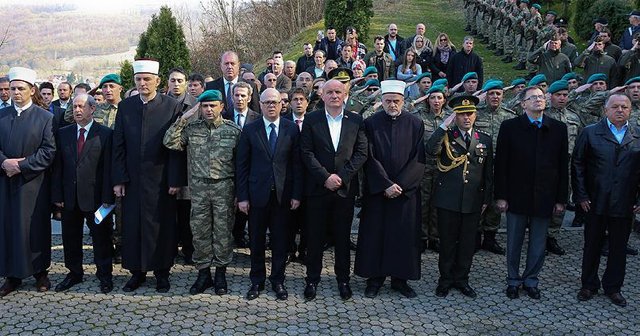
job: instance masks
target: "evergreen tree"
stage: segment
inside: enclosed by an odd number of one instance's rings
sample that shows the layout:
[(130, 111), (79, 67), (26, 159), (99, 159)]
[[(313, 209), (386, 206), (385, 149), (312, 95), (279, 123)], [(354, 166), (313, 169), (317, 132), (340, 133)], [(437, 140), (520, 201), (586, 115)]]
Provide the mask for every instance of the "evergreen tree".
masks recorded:
[(573, 24), (576, 34), (582, 39), (587, 40), (591, 37), (591, 33), (594, 31), (593, 20), (597, 17), (592, 17), (584, 14), (588, 13), (591, 7), (594, 2), (593, 0), (577, 0), (575, 7), (574, 17)]
[(327, 0), (325, 4), (325, 10), (324, 17), (325, 27), (335, 27), (338, 36), (344, 36), (347, 27), (352, 26), (357, 30), (359, 41), (365, 43), (368, 39), (369, 26), (371, 17), (374, 15), (373, 8), (373, 0)]
[(121, 78), (121, 82), (124, 89), (124, 90), (128, 90), (128, 89), (133, 87), (134, 85), (133, 72), (133, 68), (132, 64), (129, 60), (125, 60), (120, 64), (121, 66), (120, 72), (119, 74)]
[(137, 48), (136, 59), (143, 58), (150, 58), (156, 60), (160, 63), (160, 75), (162, 79), (162, 86), (166, 85), (167, 72), (171, 69), (177, 67), (181, 67), (188, 72), (191, 70), (190, 58), (183, 30), (178, 24), (169, 7), (161, 7), (159, 15), (153, 15), (146, 31), (140, 35), (140, 39)]

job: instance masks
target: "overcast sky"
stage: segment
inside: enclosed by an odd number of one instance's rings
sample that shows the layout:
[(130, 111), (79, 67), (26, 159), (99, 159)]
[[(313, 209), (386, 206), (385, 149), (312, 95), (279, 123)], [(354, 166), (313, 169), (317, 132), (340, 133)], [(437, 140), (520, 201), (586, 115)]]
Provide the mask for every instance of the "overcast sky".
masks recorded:
[(200, 1), (168, 0), (112, 0), (104, 1), (82, 0), (7, 0), (0, 0), (0, 6), (7, 5), (42, 5), (65, 4), (73, 4), (77, 6), (79, 10), (96, 13), (97, 12), (117, 12), (137, 6), (151, 6), (159, 8), (163, 5), (183, 5), (198, 6)]

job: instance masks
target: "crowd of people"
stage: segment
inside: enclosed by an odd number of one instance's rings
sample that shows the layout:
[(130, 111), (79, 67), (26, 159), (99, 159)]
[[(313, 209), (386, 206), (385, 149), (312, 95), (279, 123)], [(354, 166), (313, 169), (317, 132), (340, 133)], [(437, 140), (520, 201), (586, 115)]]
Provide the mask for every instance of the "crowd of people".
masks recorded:
[[(132, 274), (121, 290), (131, 293), (144, 284), (150, 270), (155, 274), (157, 292), (170, 291), (170, 272), (178, 255), (199, 272), (189, 292), (197, 295), (212, 287), (217, 295), (228, 294), (226, 270), (233, 261), (233, 247), (251, 249), (250, 285), (245, 297), (251, 301), (262, 294), (267, 279), (266, 250), (271, 250), (270, 286), (279, 301), (289, 298), (284, 279), (288, 262), (306, 264), (304, 299), (314, 300), (321, 277), (323, 253), (331, 245), (335, 250), (334, 269), (340, 298), (351, 299), (351, 250), (355, 250), (354, 274), (366, 279), (365, 297), (375, 298), (389, 276), (391, 288), (408, 298), (417, 296), (407, 281), (421, 279), (421, 254), (426, 248), (439, 252), (437, 296), (446, 297), (452, 288), (471, 298), (478, 296), (469, 282), (473, 255), (481, 248), (507, 257), (506, 297), (516, 299), (522, 289), (533, 299), (541, 298), (538, 279), (547, 251), (559, 255), (566, 253), (555, 237), (569, 205), (576, 210), (574, 225), (586, 227), (579, 301), (590, 300), (601, 288), (615, 305), (627, 305), (621, 293), (627, 256), (638, 252), (627, 245), (638, 206), (640, 174), (640, 75), (623, 61), (636, 57), (640, 35), (634, 34), (629, 46), (623, 37), (617, 63), (591, 59), (614, 56), (604, 23), (598, 18), (592, 46), (580, 55), (567, 45), (566, 30), (548, 15), (543, 28), (537, 3), (509, 1), (467, 1), (468, 29), (477, 37), (465, 36), (458, 51), (446, 33), (440, 33), (432, 44), (422, 23), (416, 25), (415, 35), (402, 39), (395, 24), (388, 24), (388, 35), (373, 37), (374, 50), (369, 52), (352, 26), (346, 30), (344, 42), (333, 27), (318, 32), (316, 43), (304, 43), (304, 54), (294, 63), (277, 50), (267, 61), (267, 69), (258, 75), (231, 50), (220, 58), (221, 77), (216, 79), (175, 68), (161, 75), (157, 60), (136, 60), (133, 65), (135, 87), (125, 92), (126, 86), (117, 74), (104, 75), (98, 86), (36, 83), (36, 71), (15, 66), (0, 81), (0, 276), (6, 277), (0, 296), (16, 291), (26, 277), (34, 276), (38, 292), (51, 289), (48, 272), (51, 262), (51, 216), (61, 220), (65, 267), (70, 271), (54, 290), (65, 291), (83, 281), (82, 235), (85, 222), (91, 233), (96, 271), (102, 294), (113, 291), (113, 264), (118, 263)], [(529, 81), (517, 77), (509, 83), (484, 77), (482, 58), (472, 50), (479, 37), (510, 62), (515, 56), (535, 71)], [(495, 235), (506, 212), (507, 250), (498, 243)], [(350, 240), (355, 208), (361, 208), (357, 243)], [(524, 271), (519, 268), (526, 229), (530, 234)], [(606, 271), (600, 281), (598, 270), (601, 254), (608, 255)], [(630, 33), (640, 22), (640, 13), (632, 12)], [(584, 66), (583, 77), (571, 71)], [(164, 74), (168, 87), (159, 87)]]

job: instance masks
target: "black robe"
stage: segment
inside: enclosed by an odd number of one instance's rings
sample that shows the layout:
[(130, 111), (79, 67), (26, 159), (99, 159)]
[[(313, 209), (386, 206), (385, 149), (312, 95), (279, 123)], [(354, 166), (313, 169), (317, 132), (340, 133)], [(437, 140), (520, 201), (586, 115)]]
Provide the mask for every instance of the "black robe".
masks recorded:
[(26, 157), (20, 164), (21, 173), (10, 178), (0, 168), (0, 276), (18, 278), (22, 279), (48, 269), (51, 263), (50, 180), (48, 169), (54, 161), (56, 148), (53, 133), (53, 114), (39, 107), (33, 105), (19, 115), (13, 106), (0, 110), (0, 163), (7, 159)]
[(112, 181), (114, 185), (125, 184), (125, 195), (122, 199), (123, 224), (122, 231), (122, 267), (132, 271), (144, 271), (168, 269), (173, 265), (177, 247), (176, 226), (176, 197), (168, 194), (169, 187), (180, 187), (186, 184), (186, 166), (184, 154), (164, 148), (162, 141), (165, 133), (181, 111), (182, 106), (175, 99), (158, 93), (154, 99), (144, 105), (138, 95), (125, 99), (119, 103), (113, 135), (113, 156)]
[[(403, 113), (394, 119), (382, 111), (365, 120), (365, 128), (369, 143), (369, 157), (364, 167), (365, 179), (365, 194), (362, 210), (355, 264), (355, 274), (367, 278), (389, 276), (407, 280), (415, 280), (420, 278), (420, 239), (421, 217), (420, 185), (425, 167), (424, 126), (420, 119), (408, 113)], [(384, 191), (394, 183), (398, 184), (403, 190), (401, 196), (391, 199), (384, 197)]]

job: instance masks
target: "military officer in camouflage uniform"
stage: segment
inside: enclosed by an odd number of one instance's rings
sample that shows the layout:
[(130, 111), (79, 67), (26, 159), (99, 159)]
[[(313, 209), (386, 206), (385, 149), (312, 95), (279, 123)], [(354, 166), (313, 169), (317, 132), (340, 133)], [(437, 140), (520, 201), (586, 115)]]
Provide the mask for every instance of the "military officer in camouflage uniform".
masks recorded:
[(502, 54), (499, 49), (495, 55), (505, 57), (501, 60), (506, 63), (511, 63), (513, 60), (513, 55), (516, 42), (516, 37), (515, 32), (517, 28), (516, 25), (519, 24), (516, 20), (516, 16), (518, 15), (519, 9), (515, 2), (518, 0), (507, 0), (504, 7), (501, 10), (503, 16), (501, 36), (502, 36)]
[[(235, 210), (234, 200), (235, 152), (242, 129), (231, 121), (223, 119), (221, 114), (224, 109), (224, 100), (219, 90), (207, 90), (199, 96), (197, 105), (188, 111), (167, 130), (163, 142), (167, 148), (175, 150), (187, 150), (190, 174), (189, 182), (192, 206), (190, 223), (193, 235), (194, 254), (193, 259), (199, 272), (198, 277), (190, 290), (190, 294), (198, 294), (213, 286), (217, 295), (227, 294), (226, 269), (233, 257), (233, 239), (232, 232)], [(189, 122), (190, 117), (199, 111), (202, 118)], [(210, 267), (216, 267), (214, 280), (211, 275)]]
[(565, 74), (571, 72), (571, 63), (568, 57), (562, 53), (560, 51), (561, 42), (557, 34), (550, 37), (542, 46), (538, 48), (528, 57), (528, 61), (538, 66), (538, 72), (545, 75), (546, 79), (551, 83), (561, 79)]
[(521, 42), (519, 54), (519, 64), (513, 68), (517, 70), (523, 70), (527, 68), (527, 61), (528, 53), (532, 51), (539, 31), (542, 27), (542, 19), (539, 11), (541, 7), (539, 4), (534, 4), (529, 9), (529, 14), (525, 16), (521, 22), (523, 26), (523, 41)]
[[(493, 148), (495, 148), (499, 129), (502, 121), (516, 117), (517, 115), (514, 111), (507, 108), (503, 105), (504, 93), (503, 86), (503, 82), (498, 80), (488, 80), (482, 89), (486, 102), (479, 105), (477, 109), (477, 117), (474, 126), (476, 129), (490, 135), (492, 140)], [(476, 250), (481, 248), (494, 253), (504, 255), (506, 250), (496, 242), (495, 236), (501, 222), (501, 215), (495, 208), (494, 204), (489, 204), (487, 208), (482, 214), (476, 241)]]
[[(439, 236), (437, 226), (437, 219), (436, 210), (432, 203), (433, 191), (437, 169), (436, 158), (427, 154), (426, 165), (423, 178), (421, 182), (422, 204), (422, 237), (424, 248), (428, 248), (439, 253)], [(428, 97), (426, 102), (416, 105), (413, 114), (423, 121), (425, 128), (425, 142), (444, 120), (446, 112), (446, 107), (445, 87), (442, 85), (433, 85), (427, 92)]]
[(580, 86), (579, 78), (575, 72), (570, 72), (566, 74), (560, 79), (567, 81), (569, 90), (570, 92), (574, 90)]
[(587, 83), (570, 92), (568, 99), (567, 108), (577, 113), (582, 120), (584, 125), (589, 125), (597, 122), (602, 118), (604, 110), (604, 106), (606, 99), (610, 93), (607, 89), (607, 75), (600, 73), (591, 75), (587, 80)]
[[(568, 82), (564, 80), (558, 80), (550, 85), (548, 91), (550, 95), (550, 104), (544, 112), (544, 114), (550, 117), (563, 122), (567, 125), (568, 139), (568, 146), (569, 158), (571, 157), (577, 136), (584, 126), (579, 116), (575, 113), (566, 109), (569, 93)], [(565, 251), (558, 243), (555, 237), (561, 227), (566, 210), (558, 214), (553, 214), (548, 232), (546, 246), (546, 250), (551, 253), (558, 255), (564, 255)]]
[[(104, 103), (97, 105), (94, 115), (94, 121), (107, 127), (113, 129), (115, 125), (115, 121), (118, 110), (118, 105), (122, 99), (121, 95), (123, 90), (120, 76), (116, 74), (108, 74), (101, 79), (99, 86), (102, 90), (105, 101)], [(116, 197), (116, 206), (114, 210), (114, 214), (115, 218), (114, 222), (115, 226), (113, 233), (114, 254), (114, 263), (121, 263), (122, 221), (122, 208), (121, 197)]]

